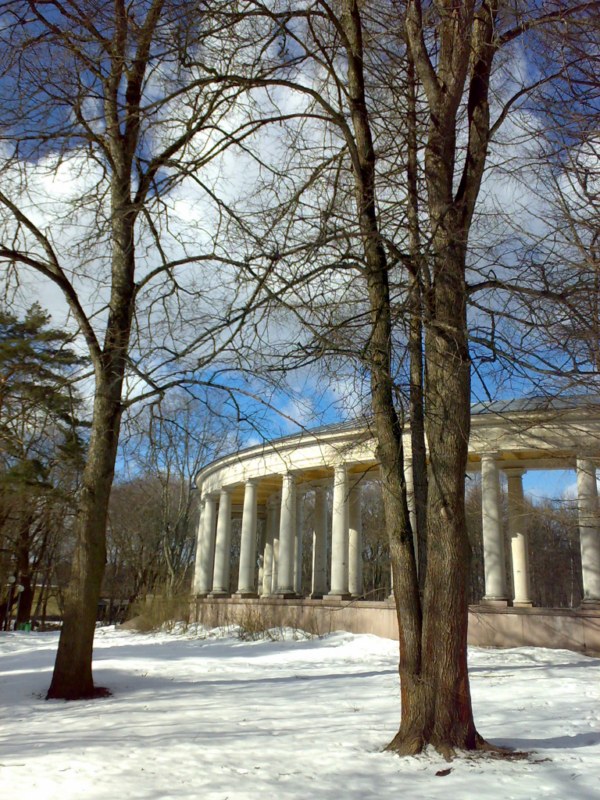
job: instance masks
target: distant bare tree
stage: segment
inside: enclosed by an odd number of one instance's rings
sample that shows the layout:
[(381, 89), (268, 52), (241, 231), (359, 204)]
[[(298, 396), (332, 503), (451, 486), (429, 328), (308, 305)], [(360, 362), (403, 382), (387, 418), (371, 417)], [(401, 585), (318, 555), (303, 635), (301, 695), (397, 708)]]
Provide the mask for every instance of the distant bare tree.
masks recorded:
[(201, 465), (217, 457), (225, 449), (236, 446), (228, 430), (230, 426), (224, 417), (207, 411), (205, 405), (183, 393), (172, 391), (161, 403), (152, 405), (127, 421), (121, 457), (124, 467), (113, 487), (110, 505), (108, 539), (109, 553), (103, 591), (132, 603), (150, 593), (159, 593), (168, 597), (190, 591), (190, 582), (194, 561), (198, 509), (194, 479)]

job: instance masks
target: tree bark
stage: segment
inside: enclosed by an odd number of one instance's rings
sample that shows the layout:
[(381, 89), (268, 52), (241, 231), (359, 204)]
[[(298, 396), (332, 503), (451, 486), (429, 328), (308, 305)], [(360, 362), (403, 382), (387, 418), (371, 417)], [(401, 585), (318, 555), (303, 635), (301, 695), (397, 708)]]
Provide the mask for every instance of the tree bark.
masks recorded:
[[(422, 605), (408, 511), (403, 466), (402, 422), (394, 403), (392, 327), (387, 265), (376, 212), (375, 161), (364, 82), (361, 21), (358, 0), (346, 0), (342, 17), (348, 52), (348, 86), (354, 136), (353, 167), (358, 215), (364, 251), (371, 316), (370, 359), (372, 407), (380, 461), (385, 518), (389, 536), (400, 641), (401, 725), (389, 748), (401, 754), (417, 754), (430, 744), (443, 754), (486, 746), (474, 727), (467, 667), (468, 580), (470, 551), (464, 511), (464, 478), (467, 460), (470, 416), (470, 367), (467, 336), (465, 268), (468, 229), (485, 157), (486, 84), (477, 81), (478, 100), (471, 112), (471, 142), (480, 148), (474, 163), (469, 163), (463, 197), (456, 203), (453, 197), (457, 112), (467, 78), (474, 21), (474, 2), (464, 2), (442, 18), (437, 73), (426, 54), (418, 2), (407, 5), (407, 28), (411, 54), (428, 97), (431, 112), (425, 163), (428, 212), (433, 232), (432, 279), (426, 300), (424, 353), (425, 357), (424, 397), (421, 358), (422, 297), (413, 298), (409, 350), (412, 361), (410, 409), (414, 418), (419, 491), (422, 503), (426, 491), (427, 551)], [(412, 182), (411, 243), (413, 255), (419, 256), (415, 176), (414, 141), (409, 139), (409, 178)], [(423, 428), (429, 445), (431, 475), (428, 483), (423, 449)], [(420, 266), (412, 274), (416, 278), (423, 272)]]
[(408, 50), (407, 57), (406, 94), (407, 104), (406, 124), (407, 132), (407, 214), (411, 269), (409, 280), (409, 318), (408, 345), (410, 378), (409, 403), (413, 497), (416, 524), (417, 562), (420, 593), (424, 590), (427, 568), (427, 506), (428, 484), (424, 413), (425, 393), (423, 359), (423, 326), (425, 309), (430, 280), (426, 261), (422, 253), (419, 189), (417, 95), (417, 80), (413, 61)]
[[(492, 37), (497, 4), (492, 0), (475, 12), (474, 0), (464, 0), (442, 14), (437, 28), (439, 51), (435, 67), (426, 50), (420, 2), (408, 2), (406, 21), (410, 52), (425, 91), (429, 114), (429, 128), (425, 159), (428, 211), (432, 232), (432, 283), (425, 325), (425, 428), (429, 446), (430, 470), (427, 505), (427, 573), (423, 603), (422, 678), (417, 690), (418, 706), (403, 707), (401, 728), (389, 747), (402, 754), (419, 752), (428, 743), (448, 757), (456, 750), (489, 747), (477, 733), (473, 718), (467, 667), (468, 596), (470, 549), (466, 526), (464, 489), (470, 424), (470, 363), (468, 346), (467, 297), (465, 278), (468, 235), (486, 158), (489, 132), (488, 85), (494, 50)], [(462, 178), (455, 197), (453, 191), (456, 158), (457, 116), (469, 74), (468, 91), (469, 140)]]
[(131, 180), (131, 158), (121, 136), (116, 132), (112, 139), (115, 174), (112, 180), (111, 219), (113, 248), (112, 259), (111, 294), (106, 332), (101, 355), (94, 362), (96, 384), (89, 450), (84, 470), (76, 520), (76, 543), (71, 576), (65, 598), (65, 610), (53, 676), (46, 698), (81, 699), (106, 694), (106, 690), (95, 688), (92, 676), (92, 651), (97, 611), (106, 559), (106, 527), (110, 495), (114, 474), (122, 411), (122, 395), (129, 345), (134, 302), (135, 255), (134, 238), (136, 212), (130, 196)]
[(17, 550), (17, 568), (18, 582), (23, 588), (17, 599), (17, 611), (15, 623), (15, 628), (29, 620), (31, 616), (34, 589), (32, 581), (30, 558), (31, 531), (33, 523), (32, 515), (29, 509), (23, 508), (20, 514), (20, 529), (18, 533)]
[(367, 287), (371, 316), (369, 363), (371, 378), (371, 397), (382, 486), (384, 513), (389, 540), (399, 632), (402, 717), (411, 718), (421, 713), (423, 706), (420, 699), (422, 660), (422, 621), (416, 561), (407, 501), (402, 436), (402, 422), (394, 404), (394, 385), (392, 375), (392, 327), (387, 260), (379, 231), (376, 206), (375, 179), (375, 158), (365, 93), (363, 66), (362, 33), (359, 5), (356, 0), (346, 0), (342, 19), (348, 42), (348, 86), (355, 139), (354, 170), (356, 203), (366, 265)]
[(94, 686), (92, 674), (92, 652), (98, 605), (106, 557), (106, 524), (109, 500), (116, 458), (121, 412), (121, 379), (111, 385), (98, 384), (95, 397), (90, 447), (83, 475), (76, 520), (76, 543), (71, 575), (65, 598), (63, 623), (52, 681), (47, 694), (48, 699), (57, 698), (69, 700), (83, 699), (106, 694), (106, 690)]
[(94, 686), (92, 674), (92, 651), (97, 611), (106, 559), (106, 527), (110, 495), (114, 474), (122, 412), (122, 392), (127, 363), (135, 297), (135, 228), (140, 198), (134, 199), (132, 175), (133, 163), (140, 131), (140, 101), (153, 33), (163, 7), (161, 0), (153, 0), (142, 27), (135, 58), (130, 69), (126, 69), (128, 53), (128, 21), (124, 6), (117, 5), (115, 12), (115, 36), (111, 45), (110, 70), (104, 80), (104, 117), (106, 121), (106, 135), (102, 145), (111, 163), (110, 187), (111, 265), (111, 290), (106, 328), (101, 352), (91, 351), (95, 375), (95, 393), (89, 450), (83, 475), (76, 522), (76, 544), (71, 576), (65, 599), (64, 618), (53, 676), (46, 698), (79, 699), (106, 694), (107, 690)]
[[(65, 598), (65, 610), (53, 676), (46, 698), (81, 699), (105, 694), (107, 690), (95, 689), (92, 676), (92, 652), (97, 610), (106, 559), (106, 527), (111, 487), (113, 482), (122, 411), (122, 395), (133, 312), (135, 259), (134, 240), (135, 213), (129, 195), (129, 181), (118, 174), (113, 181), (111, 218), (113, 237), (111, 298), (102, 356), (94, 361), (96, 384), (89, 450), (83, 474), (76, 520), (76, 543), (71, 576)], [(126, 161), (125, 170), (131, 170)]]

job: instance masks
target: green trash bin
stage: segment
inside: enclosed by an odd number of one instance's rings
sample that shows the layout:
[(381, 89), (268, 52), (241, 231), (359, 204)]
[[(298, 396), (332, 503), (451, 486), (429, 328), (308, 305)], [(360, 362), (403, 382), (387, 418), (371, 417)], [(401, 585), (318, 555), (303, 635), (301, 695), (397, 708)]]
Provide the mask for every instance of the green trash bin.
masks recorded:
[(18, 629), (18, 630), (22, 631), (31, 632), (32, 628), (32, 623), (30, 622), (27, 622), (19, 624)]

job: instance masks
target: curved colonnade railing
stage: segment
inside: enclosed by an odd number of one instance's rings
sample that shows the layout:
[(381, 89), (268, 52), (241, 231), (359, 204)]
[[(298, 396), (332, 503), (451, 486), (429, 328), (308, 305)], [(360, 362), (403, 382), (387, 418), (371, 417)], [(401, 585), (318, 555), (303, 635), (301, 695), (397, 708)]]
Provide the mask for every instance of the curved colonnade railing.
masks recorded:
[[(362, 595), (361, 489), (365, 481), (378, 473), (375, 443), (367, 422), (355, 422), (305, 431), (227, 455), (202, 468), (196, 479), (202, 503), (193, 589), (196, 598), (230, 597), (230, 563), (232, 516), (241, 514), (241, 536), (236, 597), (294, 599), (302, 597), (302, 515), (306, 493), (314, 493), (311, 583), (309, 597), (338, 600)], [(480, 602), (486, 606), (531, 607), (526, 518), (523, 501), (523, 476), (527, 470), (576, 469), (580, 542), (585, 608), (600, 608), (600, 525), (596, 471), (600, 460), (600, 403), (589, 398), (570, 398), (558, 401), (524, 400), (473, 407), (467, 471), (481, 474), (485, 595)], [(508, 490), (508, 521), (512, 575), (512, 597), (508, 592), (500, 495), (500, 474), (506, 474)], [(410, 436), (405, 433), (407, 483), (411, 481)], [(326, 492), (332, 491), (330, 527)]]

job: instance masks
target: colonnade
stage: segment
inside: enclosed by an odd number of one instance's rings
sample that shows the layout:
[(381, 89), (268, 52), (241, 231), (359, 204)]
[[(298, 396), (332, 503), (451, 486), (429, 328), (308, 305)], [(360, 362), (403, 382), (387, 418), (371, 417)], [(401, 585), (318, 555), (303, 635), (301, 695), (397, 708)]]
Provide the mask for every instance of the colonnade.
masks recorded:
[[(302, 594), (303, 533), (304, 503), (307, 493), (314, 492), (314, 518), (312, 556), (311, 597), (348, 598), (362, 594), (362, 551), (361, 476), (350, 476), (346, 464), (341, 463), (334, 467), (332, 479), (299, 483), (297, 474), (287, 472), (281, 476), (281, 489), (269, 496), (263, 506), (264, 527), (263, 546), (258, 553), (258, 477), (245, 481), (241, 523), (239, 571), (236, 595), (241, 597), (272, 596), (291, 598)], [(232, 515), (231, 493), (235, 487), (229, 486), (203, 496), (198, 542), (194, 588), (197, 596), (225, 596), (229, 594)], [(331, 558), (329, 576), (327, 569), (329, 546), (327, 486), (332, 484)], [(256, 563), (261, 565), (257, 579)]]
[[(491, 452), (481, 454), (482, 500), (482, 523), (485, 581), (485, 595), (482, 602), (491, 605), (507, 605), (511, 600), (514, 607), (527, 607), (532, 605), (531, 599), (527, 533), (527, 514), (523, 491), (523, 476), (526, 470), (521, 467), (510, 467), (502, 469), (507, 479), (508, 529), (511, 551), (513, 596), (509, 599), (506, 576), (505, 539), (502, 524), (502, 511), (500, 497), (500, 470), (498, 454)], [(600, 525), (595, 461), (591, 458), (578, 457), (576, 461), (578, 496), (578, 511), (583, 587), (583, 605), (600, 606)]]
[[(337, 463), (328, 479), (304, 481), (301, 471), (284, 473), (281, 477), (281, 489), (270, 494), (259, 509), (258, 490), (261, 478), (255, 477), (245, 481), (242, 508), (239, 574), (236, 594), (241, 597), (270, 596), (292, 598), (302, 594), (303, 532), (304, 499), (308, 493), (314, 492), (314, 516), (310, 597), (348, 598), (362, 595), (362, 545), (361, 484), (364, 474), (349, 473), (348, 464)], [(523, 607), (532, 606), (528, 558), (527, 515), (523, 492), (524, 468), (502, 460), (498, 452), (483, 452), (480, 457), (482, 496), (482, 521), (485, 585), (484, 604)], [(232, 514), (231, 494), (235, 486), (225, 486), (217, 493), (205, 493), (199, 532), (194, 589), (197, 596), (227, 596), (230, 592), (230, 561)], [(591, 607), (600, 606), (600, 527), (595, 460), (584, 455), (576, 459), (579, 525), (584, 595), (582, 603)], [(501, 472), (507, 478), (508, 534), (512, 572), (512, 598), (507, 585), (505, 544), (500, 489)], [(328, 527), (327, 486), (332, 487), (332, 516), (330, 533)], [(260, 554), (258, 550), (258, 527), (259, 510), (265, 525)], [(327, 569), (329, 543), (331, 555), (329, 573)]]

